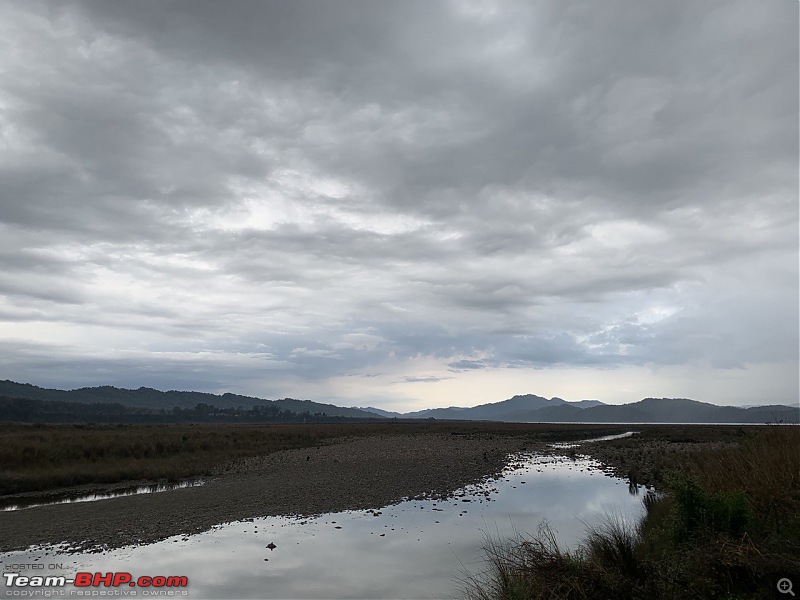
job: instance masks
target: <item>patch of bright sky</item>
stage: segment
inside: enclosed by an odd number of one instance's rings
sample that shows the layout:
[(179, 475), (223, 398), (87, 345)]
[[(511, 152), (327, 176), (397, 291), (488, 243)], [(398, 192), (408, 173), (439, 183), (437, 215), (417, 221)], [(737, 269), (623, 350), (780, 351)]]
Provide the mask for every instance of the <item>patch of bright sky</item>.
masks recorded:
[(648, 324), (656, 323), (668, 318), (677, 313), (680, 309), (676, 307), (660, 306), (654, 306), (635, 313), (639, 323)]
[(627, 248), (634, 246), (649, 244), (654, 244), (666, 241), (670, 238), (665, 231), (654, 226), (631, 220), (617, 220), (590, 225), (585, 228), (592, 238), (601, 245), (617, 249)]
[[(636, 402), (646, 397), (686, 397), (700, 401), (710, 401), (722, 405), (736, 405), (782, 403), (793, 393), (794, 385), (790, 375), (798, 376), (798, 365), (789, 363), (750, 365), (745, 369), (711, 369), (707, 366), (635, 367), (630, 366), (608, 369), (566, 367), (541, 369), (479, 369), (463, 371), (455, 375), (425, 358), (414, 363), (408, 362), (398, 366), (397, 371), (367, 376), (341, 377), (317, 383), (307, 390), (310, 397), (320, 398), (322, 394), (342, 405), (357, 406), (373, 405), (402, 412), (436, 407), (467, 406), (500, 401), (519, 394), (530, 393), (546, 397), (558, 396), (566, 400), (596, 399), (611, 404)], [(413, 378), (441, 378), (437, 381), (414, 382)], [(714, 377), (700, 377), (710, 369)], [(708, 382), (698, 389), (698, 378)], [(300, 388), (308, 382), (296, 381)]]
[[(295, 224), (303, 228), (324, 224), (338, 224), (356, 230), (368, 231), (388, 235), (413, 231), (430, 224), (426, 221), (409, 216), (386, 213), (357, 212), (350, 209), (348, 198), (359, 191), (353, 184), (329, 177), (317, 177), (305, 172), (294, 170), (282, 170), (274, 175), (270, 185), (254, 185), (248, 182), (236, 182), (229, 184), (233, 195), (239, 200), (228, 205), (224, 210), (198, 209), (190, 213), (189, 220), (195, 227), (228, 231), (251, 230), (270, 230), (282, 224)], [(313, 197), (315, 202), (304, 200)]]

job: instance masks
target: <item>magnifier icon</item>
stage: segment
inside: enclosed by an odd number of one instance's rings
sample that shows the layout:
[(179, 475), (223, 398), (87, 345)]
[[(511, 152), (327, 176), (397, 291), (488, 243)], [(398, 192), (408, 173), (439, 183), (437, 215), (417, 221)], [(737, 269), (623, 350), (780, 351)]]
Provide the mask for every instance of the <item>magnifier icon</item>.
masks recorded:
[(786, 578), (781, 578), (777, 583), (777, 588), (780, 593), (784, 594), (788, 594), (795, 598), (795, 594), (792, 590), (793, 585), (790, 579)]

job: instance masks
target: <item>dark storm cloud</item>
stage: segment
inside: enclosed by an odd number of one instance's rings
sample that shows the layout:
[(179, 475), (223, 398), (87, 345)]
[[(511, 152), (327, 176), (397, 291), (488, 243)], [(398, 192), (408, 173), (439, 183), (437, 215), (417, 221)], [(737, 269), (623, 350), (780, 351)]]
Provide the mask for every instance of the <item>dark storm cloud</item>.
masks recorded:
[[(199, 357), (207, 370), (230, 368), (197, 383), (215, 388), (276, 373), (321, 381), (398, 360), (437, 359), (445, 372), (515, 367), (710, 364), (730, 367), (797, 360), (796, 320), (798, 67), (797, 4), (689, 2), (657, 3), (373, 2), (369, 1), (264, 3), (195, 1), (118, 3), (82, 2), (8, 4), (0, 9), (4, 44), (0, 90), (0, 317), (8, 326), (4, 339), (32, 339), (51, 349), (28, 355), (26, 369), (65, 371), (60, 340), (91, 353), (119, 336), (140, 354), (123, 358), (130, 372), (165, 383), (169, 371), (155, 375), (147, 353), (166, 351)], [(409, 374), (397, 381), (432, 381), (433, 375)], [(80, 372), (80, 350), (73, 351), (68, 363)], [(118, 367), (94, 367), (85, 372), (113, 374)]]

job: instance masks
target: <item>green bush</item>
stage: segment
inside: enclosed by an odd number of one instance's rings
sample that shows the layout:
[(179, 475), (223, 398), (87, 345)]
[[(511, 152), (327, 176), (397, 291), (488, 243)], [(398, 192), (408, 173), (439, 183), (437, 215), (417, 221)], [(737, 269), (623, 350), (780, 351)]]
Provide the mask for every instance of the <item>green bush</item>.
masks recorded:
[(683, 474), (672, 476), (669, 485), (669, 490), (674, 500), (679, 522), (676, 532), (682, 542), (699, 531), (707, 531), (722, 533), (732, 537), (740, 537), (751, 517), (746, 497), (743, 491), (710, 492), (702, 487), (694, 477)]

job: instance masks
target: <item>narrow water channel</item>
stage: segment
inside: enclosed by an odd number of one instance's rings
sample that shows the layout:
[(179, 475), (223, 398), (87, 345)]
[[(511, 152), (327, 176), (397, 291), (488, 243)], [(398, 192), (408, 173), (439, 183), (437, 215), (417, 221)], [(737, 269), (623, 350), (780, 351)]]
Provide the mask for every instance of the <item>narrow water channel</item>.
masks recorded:
[(102, 554), (61, 555), (53, 546), (3, 555), (3, 564), (36, 563), (46, 566), (39, 574), (74, 576), (79, 571), (99, 572), (124, 571), (134, 575), (185, 575), (189, 578), (188, 598), (450, 598), (462, 595), (464, 575), (484, 569), (482, 545), (486, 535), (505, 540), (516, 533), (535, 532), (542, 521), (547, 520), (562, 544), (574, 548), (588, 527), (611, 515), (635, 522), (643, 512), (641, 498), (631, 495), (626, 481), (605, 475), (597, 462), (579, 456), (575, 459), (537, 454), (522, 454), (514, 457), (501, 479), (461, 490), (447, 501), (411, 500), (372, 511), (331, 513), (312, 518), (269, 517), (223, 525), (199, 535), (174, 537), (149, 546), (129, 547)]
[(196, 487), (204, 484), (204, 480), (192, 480), (169, 484), (161, 484), (143, 485), (123, 488), (103, 493), (39, 496), (30, 499), (22, 498), (16, 498), (0, 503), (0, 511), (14, 511), (55, 504), (65, 504), (98, 501), (125, 496), (153, 493), (157, 493), (190, 487)]

